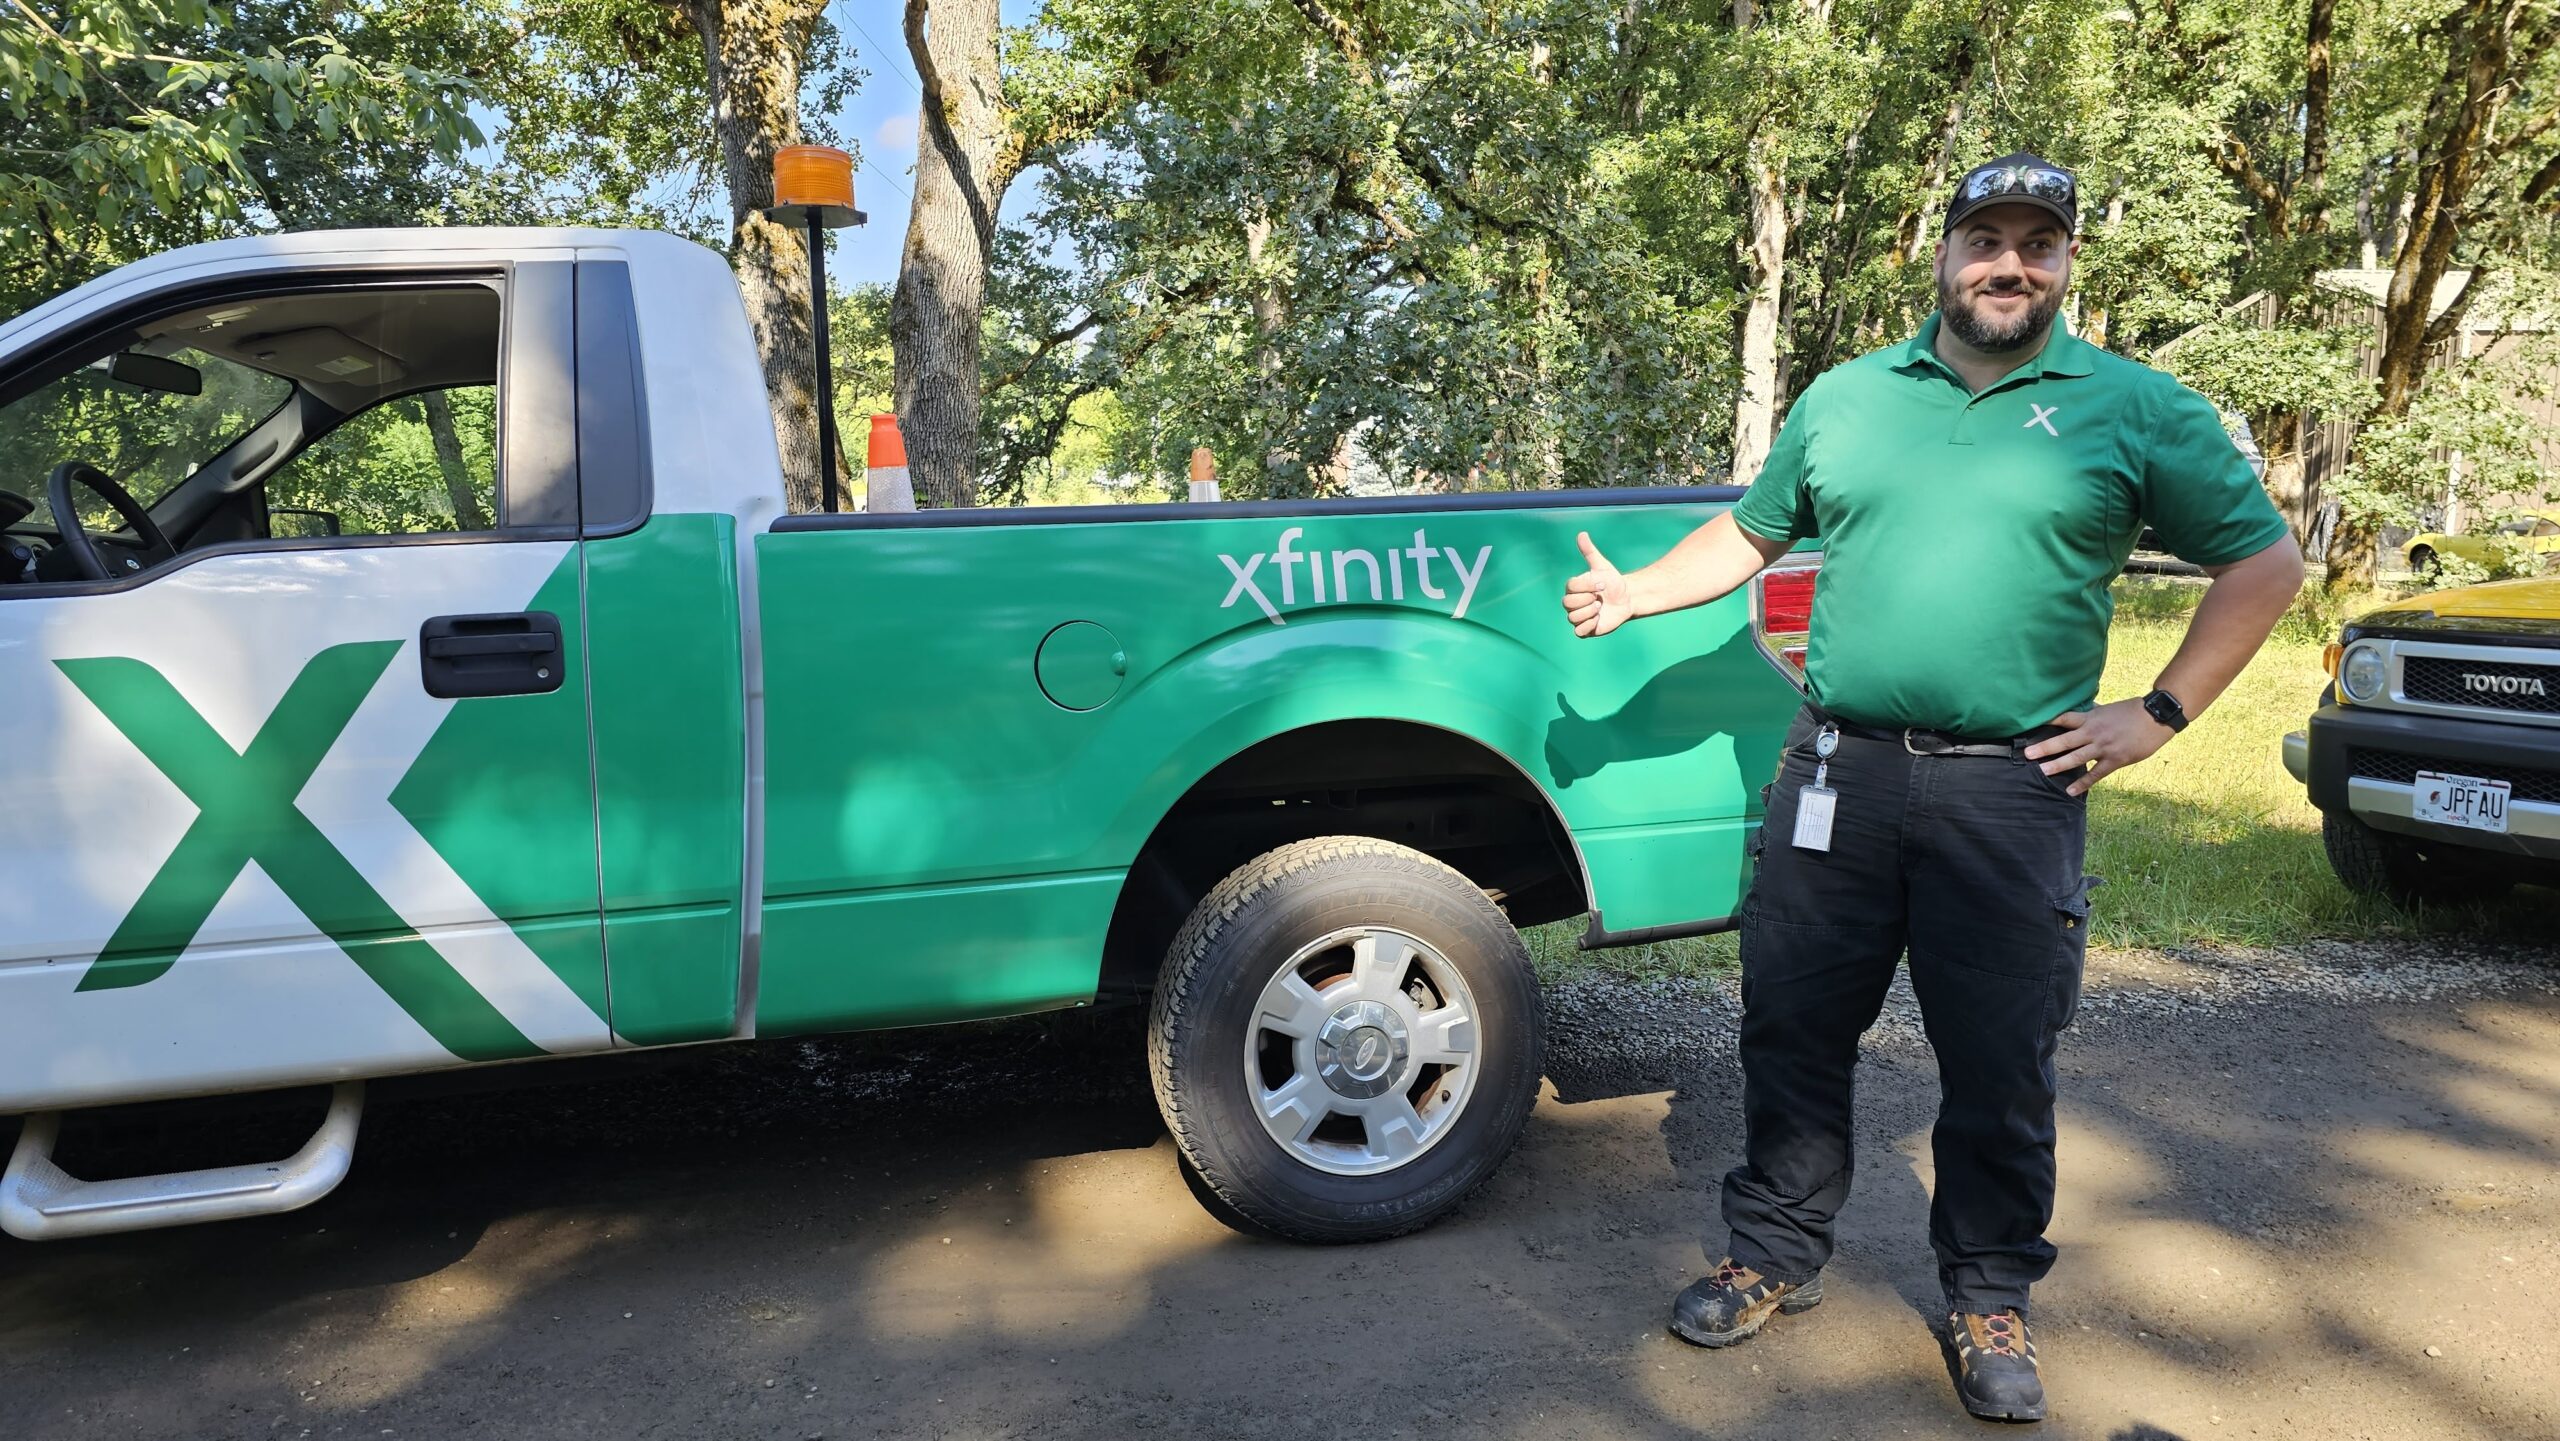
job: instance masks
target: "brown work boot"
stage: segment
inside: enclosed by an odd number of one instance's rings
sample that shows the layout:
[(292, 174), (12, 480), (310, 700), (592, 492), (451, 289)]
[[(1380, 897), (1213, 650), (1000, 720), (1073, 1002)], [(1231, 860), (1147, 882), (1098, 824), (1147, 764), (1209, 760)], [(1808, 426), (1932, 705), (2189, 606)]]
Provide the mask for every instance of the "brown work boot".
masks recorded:
[(1675, 1300), (1670, 1323), (1671, 1332), (1694, 1344), (1714, 1348), (1733, 1345), (1753, 1335), (1774, 1314), (1796, 1314), (1819, 1304), (1822, 1298), (1820, 1274), (1801, 1284), (1774, 1282), (1728, 1257), (1721, 1259), (1714, 1273), (1689, 1285)]
[(2032, 1340), (2025, 1319), (2012, 1310), (1992, 1314), (1950, 1313), (1949, 1339), (1956, 1351), (1960, 1369), (1958, 1385), (1960, 1399), (1969, 1413), (1981, 1419), (2036, 1422), (2045, 1418), (2045, 1399)]

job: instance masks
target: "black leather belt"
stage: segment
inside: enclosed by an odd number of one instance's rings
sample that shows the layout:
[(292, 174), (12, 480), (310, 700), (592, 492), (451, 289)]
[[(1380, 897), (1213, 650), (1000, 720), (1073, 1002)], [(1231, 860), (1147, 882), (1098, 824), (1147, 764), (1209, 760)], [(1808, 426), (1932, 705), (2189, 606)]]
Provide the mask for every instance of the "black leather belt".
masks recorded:
[(1899, 744), (1908, 754), (1919, 757), (2010, 757), (2039, 741), (2064, 733), (2059, 727), (2045, 726), (2010, 738), (1967, 737), (1922, 727), (1880, 728), (1846, 720), (1809, 703), (1806, 710), (1818, 721), (1834, 727), (1843, 735), (1871, 741)]

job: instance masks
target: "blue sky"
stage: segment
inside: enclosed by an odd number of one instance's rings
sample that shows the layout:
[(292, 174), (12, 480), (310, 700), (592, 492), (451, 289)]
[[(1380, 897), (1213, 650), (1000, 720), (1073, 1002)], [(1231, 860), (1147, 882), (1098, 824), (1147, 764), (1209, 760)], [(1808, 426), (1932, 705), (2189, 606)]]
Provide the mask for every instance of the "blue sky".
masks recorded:
[[(830, 284), (894, 283), (911, 204), (920, 94), (913, 66), (903, 42), (901, 0), (834, 0), (829, 11), (858, 67), (868, 73), (861, 86), (835, 118), (838, 132), (857, 154), (856, 197), (869, 218), (868, 225), (838, 232), (829, 259)], [(1036, 198), (1036, 177), (1026, 176), (1013, 186), (1000, 217), (1004, 222), (1018, 219)], [(1032, 0), (1002, 0), (1005, 23), (1026, 24), (1039, 8)]]

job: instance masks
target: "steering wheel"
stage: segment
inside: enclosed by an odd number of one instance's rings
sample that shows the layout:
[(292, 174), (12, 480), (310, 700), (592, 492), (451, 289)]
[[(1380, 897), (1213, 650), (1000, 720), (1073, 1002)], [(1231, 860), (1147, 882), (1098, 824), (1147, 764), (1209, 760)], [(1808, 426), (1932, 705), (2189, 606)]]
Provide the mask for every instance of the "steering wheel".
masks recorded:
[[(62, 549), (67, 551), (84, 577), (91, 580), (119, 579), (175, 557), (175, 548), (148, 512), (124, 487), (97, 467), (73, 459), (56, 466), (47, 479), (47, 497)], [(137, 554), (119, 554), (119, 564), (111, 568), (100, 552), (98, 542), (80, 527), (73, 503), (74, 482), (110, 505), (132, 528), (142, 543)], [(122, 553), (134, 549), (118, 544), (113, 548)]]

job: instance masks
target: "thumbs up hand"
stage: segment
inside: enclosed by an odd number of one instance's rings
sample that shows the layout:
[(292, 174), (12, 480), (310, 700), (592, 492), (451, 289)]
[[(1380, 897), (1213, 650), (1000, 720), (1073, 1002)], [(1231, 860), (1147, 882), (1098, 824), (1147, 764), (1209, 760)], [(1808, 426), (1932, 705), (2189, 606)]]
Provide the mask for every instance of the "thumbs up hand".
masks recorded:
[(1589, 569), (1568, 581), (1562, 603), (1578, 637), (1605, 636), (1634, 616), (1631, 587), (1626, 577), (1599, 551), (1586, 532), (1577, 534), (1577, 542)]

